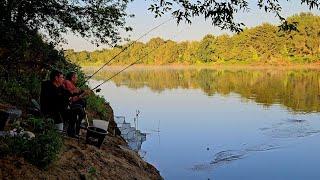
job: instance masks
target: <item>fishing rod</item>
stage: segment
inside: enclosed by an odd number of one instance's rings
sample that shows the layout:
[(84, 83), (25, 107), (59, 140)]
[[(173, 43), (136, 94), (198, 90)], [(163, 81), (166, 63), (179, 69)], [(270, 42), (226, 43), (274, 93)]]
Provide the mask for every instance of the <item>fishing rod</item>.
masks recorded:
[[(90, 90), (92, 91), (96, 90), (98, 92), (102, 89), (96, 89), (99, 87), (116, 76), (130, 67), (137, 63), (145, 57), (149, 55), (150, 54), (146, 54), (146, 55), (141, 58), (140, 58), (136, 61), (127, 66), (123, 69), (118, 72), (112, 76), (105, 80), (101, 83), (92, 89)], [(158, 48), (156, 48), (154, 49), (150, 52), (150, 53), (154, 51), (156, 49)]]
[[(141, 60), (143, 59), (156, 50), (163, 46), (168, 42), (170, 41), (168, 39), (166, 42), (155, 48), (148, 53), (141, 57), (137, 60), (127, 66), (118, 72), (107, 79), (105, 80), (101, 83), (92, 89), (90, 90), (92, 91), (96, 90), (96, 92), (99, 92), (101, 89), (99, 87), (113, 78), (119, 74), (132, 66), (136, 64)], [(98, 88), (100, 89), (97, 89)]]
[(175, 18), (172, 17), (156, 26), (151, 29), (142, 35), (137, 39), (124, 48), (117, 54), (114, 56), (108, 61), (103, 65), (96, 71), (90, 76), (85, 80), (83, 84), (84, 84), (96, 74), (106, 66), (117, 57), (126, 50), (134, 44), (139, 40), (147, 35), (151, 32), (163, 25)]
[(101, 83), (92, 89), (90, 90), (94, 91), (93, 90), (97, 89), (98, 91), (100, 91), (100, 89), (98, 89), (97, 88), (101, 86), (102, 85), (116, 76), (127, 69), (134, 65), (144, 58), (146, 57), (151, 53), (156, 50), (160, 47), (168, 42), (167, 40), (165, 43), (161, 45), (156, 48), (155, 48), (151, 51), (137, 60), (127, 66), (112, 76), (105, 80)]

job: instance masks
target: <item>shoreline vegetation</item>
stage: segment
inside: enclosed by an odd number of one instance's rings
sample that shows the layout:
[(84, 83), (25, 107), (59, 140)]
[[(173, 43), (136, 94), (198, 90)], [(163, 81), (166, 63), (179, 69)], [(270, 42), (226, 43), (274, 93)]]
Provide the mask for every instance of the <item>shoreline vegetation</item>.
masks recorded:
[[(263, 65), (259, 64), (243, 65), (236, 64), (232, 65), (204, 65), (206, 64), (200, 65), (182, 65), (178, 64), (166, 65), (145, 65), (137, 64), (125, 70), (127, 71), (131, 71), (149, 69), (147, 70), (168, 69), (178, 69), (176, 70), (183, 69), (220, 69), (225, 70), (250, 69), (254, 70), (265, 69), (285, 69), (283, 70), (290, 69), (319, 69), (320, 71), (320, 61), (319, 63), (305, 64), (292, 64), (283, 66), (279, 65)], [(109, 70), (112, 71), (118, 71), (123, 69), (127, 67), (127, 65), (112, 65), (110, 66), (105, 66), (101, 71)], [(86, 74), (93, 71), (97, 70), (102, 66), (81, 66), (81, 68)]]
[[(310, 13), (300, 13), (300, 14), (288, 17), (286, 21), (297, 23), (297, 31), (282, 31), (276, 26), (271, 24), (265, 23), (255, 27), (245, 29), (241, 32), (237, 34), (231, 35), (226, 34), (218, 36), (211, 34), (206, 35), (201, 41), (189, 41), (177, 42), (170, 40), (166, 40), (159, 38), (151, 38), (147, 43), (139, 42), (126, 44), (121, 47), (115, 47), (111, 49), (96, 50), (92, 52), (84, 51), (76, 52), (71, 49), (65, 51), (65, 55), (73, 62), (81, 66), (101, 66), (119, 54), (109, 65), (119, 66), (128, 65), (136, 61), (141, 60), (136, 64), (149, 66), (156, 65), (185, 66), (189, 65), (198, 66), (219, 66), (223, 65), (228, 66), (289, 66), (296, 65), (315, 64), (319, 63), (320, 57), (320, 16), (314, 15)], [(124, 48), (128, 48), (124, 52), (120, 53)]]

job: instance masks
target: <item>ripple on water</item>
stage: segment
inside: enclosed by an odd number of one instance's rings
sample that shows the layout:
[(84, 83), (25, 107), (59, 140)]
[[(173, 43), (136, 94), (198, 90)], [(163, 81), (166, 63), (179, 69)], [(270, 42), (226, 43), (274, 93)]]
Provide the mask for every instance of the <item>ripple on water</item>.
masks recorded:
[[(310, 122), (306, 120), (300, 119), (287, 119), (287, 120), (274, 124), (269, 127), (264, 127), (260, 129), (264, 134), (273, 138), (297, 138), (310, 136), (315, 134), (320, 133), (320, 129), (315, 126)], [(218, 152), (213, 156), (213, 160), (208, 163), (198, 164), (194, 165), (191, 169), (195, 171), (206, 171), (211, 170), (220, 166), (242, 159), (255, 152), (261, 152), (268, 151), (281, 148), (283, 145), (276, 144), (272, 143), (265, 143), (237, 150), (225, 150)]]
[(247, 151), (243, 150), (225, 150), (217, 153), (213, 156), (213, 160), (209, 163), (198, 164), (194, 165), (191, 169), (195, 171), (208, 171), (219, 166), (227, 164), (232, 162), (246, 157), (247, 153)]
[(213, 161), (210, 162), (210, 164), (223, 164), (227, 163), (244, 158), (246, 156), (247, 152), (248, 151), (242, 150), (224, 150), (226, 151), (221, 151), (215, 154), (213, 158)]
[(277, 144), (262, 144), (253, 146), (245, 148), (241, 150), (224, 150), (214, 154), (213, 159), (210, 163), (197, 164), (192, 167), (191, 169), (195, 171), (207, 171), (221, 166), (247, 157), (251, 153), (268, 151), (276, 149), (281, 148), (281, 146)]
[(320, 129), (312, 125), (309, 121), (301, 119), (288, 119), (284, 121), (279, 123), (274, 124), (270, 127), (260, 128), (260, 129), (263, 133), (264, 134), (273, 138), (296, 138), (310, 136), (315, 134), (320, 133)]

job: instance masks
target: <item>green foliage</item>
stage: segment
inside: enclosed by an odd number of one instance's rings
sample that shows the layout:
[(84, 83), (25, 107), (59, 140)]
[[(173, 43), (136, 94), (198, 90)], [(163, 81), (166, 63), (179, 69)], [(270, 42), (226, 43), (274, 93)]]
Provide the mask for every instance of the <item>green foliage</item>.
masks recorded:
[[(269, 24), (263, 24), (254, 28), (246, 29), (242, 32), (233, 36), (225, 35), (216, 36), (211, 35), (207, 35), (199, 42), (190, 42), (188, 41), (179, 43), (172, 41), (165, 41), (160, 38), (154, 38), (146, 43), (136, 43), (129, 48), (111, 63), (117, 65), (129, 64), (138, 60), (141, 56), (148, 55), (138, 63), (149, 65), (182, 64), (239, 64), (260, 63), (271, 64), (277, 62), (307, 63), (311, 63), (319, 60), (320, 54), (320, 17), (309, 13), (303, 13), (287, 18), (288, 22), (296, 22), (298, 31), (282, 32), (276, 26)], [(83, 66), (90, 65), (95, 65), (96, 61), (102, 64), (110, 60), (120, 49), (115, 47), (114, 49), (106, 49), (102, 51), (86, 52), (88, 51), (76, 52), (70, 50), (66, 52), (66, 56), (74, 62)]]
[(20, 86), (19, 82), (13, 81), (8, 81), (10, 82), (5, 81), (1, 81), (3, 82), (0, 82), (2, 87), (1, 90), (1, 101), (4, 102), (12, 103), (15, 102), (19, 102), (22, 104), (26, 104), (27, 100), (28, 101), (27, 97), (28, 93), (27, 89), (21, 86)]
[(16, 1), (18, 0), (0, 0), (0, 76), (1, 82), (3, 74), (12, 79), (16, 80), (18, 76), (23, 77), (32, 73), (36, 73), (36, 77), (41, 80), (45, 79), (48, 71), (57, 67), (69, 67), (70, 65), (64, 57), (63, 51), (54, 49), (59, 42), (64, 41), (63, 34), (71, 32), (89, 39), (94, 43), (114, 44), (120, 40), (120, 36), (119, 31), (132, 29), (124, 24), (128, 15), (125, 11), (127, 5), (130, 0), (114, 0), (102, 1), (98, 0), (86, 1), (65, 1), (54, 0), (49, 2), (42, 0)]
[(83, 177), (86, 179), (91, 180), (97, 179), (98, 176), (99, 178), (99, 172), (94, 166), (90, 166), (87, 170), (87, 174)]
[(286, 45), (288, 48), (288, 55), (292, 57), (308, 58), (305, 56), (311, 56), (316, 57), (320, 54), (320, 50), (319, 46), (320, 42), (320, 33), (319, 29), (320, 25), (320, 18), (309, 13), (301, 13), (299, 16), (297, 15), (288, 18), (288, 21), (294, 22), (298, 22), (298, 32), (295, 31), (285, 35), (285, 37), (290, 40), (286, 40)]
[(91, 166), (88, 170), (88, 173), (92, 176), (96, 175), (97, 173), (97, 171), (95, 167)]
[(96, 114), (93, 115), (96, 116), (99, 118), (103, 119), (107, 119), (108, 115), (108, 114), (105, 103), (106, 103), (105, 99), (102, 97), (92, 94), (87, 97), (87, 110)]
[(34, 138), (30, 139), (23, 135), (18, 131), (16, 135), (10, 136), (0, 137), (0, 141), (2, 145), (0, 147), (0, 152), (3, 156), (7, 154), (12, 155), (16, 155), (24, 157), (27, 161), (36, 166), (40, 168), (46, 168), (57, 158), (62, 146), (62, 139), (58, 132), (54, 128), (53, 121), (40, 118), (36, 118), (32, 117), (25, 123), (26, 127), (31, 126), (36, 133)]
[(79, 35), (85, 38), (91, 38), (93, 42), (111, 44), (116, 42), (120, 39), (118, 30), (122, 29), (127, 31), (132, 29), (129, 27), (125, 26), (125, 19), (128, 15), (125, 11), (129, 0), (114, 0), (102, 1), (98, 0), (82, 1), (63, 1), (55, 0), (51, 1), (37, 0), (22, 1), (10, 0), (0, 0), (0, 27), (14, 30), (15, 31), (20, 31), (21, 34), (30, 34), (31, 31), (37, 32), (47, 39), (57, 43), (63, 40), (62, 35), (68, 32), (71, 32)]
[(7, 79), (15, 79), (19, 80), (23, 77), (33, 75), (40, 79), (44, 79), (48, 69), (49, 70), (52, 69), (52, 65), (57, 64), (55, 63), (60, 62), (66, 63), (64, 56), (62, 51), (55, 50), (54, 45), (43, 41), (41, 36), (34, 32), (29, 32), (26, 34), (22, 34), (19, 32), (5, 28), (0, 28), (0, 33), (4, 35), (0, 37), (0, 55), (0, 74), (6, 74)]
[[(56, 0), (50, 1), (37, 0), (23, 1), (0, 0), (0, 99), (0, 103), (9, 103), (16, 106), (25, 112), (31, 99), (39, 99), (41, 81), (47, 80), (50, 70), (55, 69), (61, 70), (65, 74), (71, 71), (75, 71), (78, 75), (78, 81), (80, 88), (87, 88), (84, 82), (86, 77), (82, 72), (79, 67), (66, 59), (63, 51), (54, 49), (56, 44), (62, 40), (62, 34), (70, 31), (86, 38), (92, 38), (93, 43), (99, 43), (114, 44), (120, 39), (119, 32), (121, 29), (130, 30), (130, 28), (125, 26), (125, 18), (127, 15), (125, 11), (128, 0), (119, 0), (102, 1), (98, 0), (88, 1), (60, 1)], [(0, 155), (11, 154), (22, 156), (31, 163), (39, 167), (44, 168), (57, 158), (62, 145), (62, 140), (60, 136), (54, 129), (51, 120), (36, 118), (31, 118), (23, 122), (24, 127), (36, 133), (36, 138), (30, 139), (19, 135), (13, 136), (0, 137)], [(97, 110), (99, 116), (106, 117), (106, 111), (103, 99), (92, 94), (89, 98), (89, 108), (93, 113)], [(90, 59), (95, 56), (84, 53), (81, 58)], [(98, 63), (102, 59), (95, 61)]]
[(199, 48), (197, 52), (197, 55), (201, 62), (207, 63), (212, 62), (217, 60), (213, 57), (213, 55), (215, 52), (215, 47), (214, 45), (215, 41), (215, 37), (211, 35), (208, 35), (204, 37), (200, 43)]
[[(249, 12), (252, 6), (252, 3), (260, 9), (264, 11), (269, 13), (273, 13), (282, 23), (279, 27), (283, 30), (288, 31), (296, 30), (296, 23), (294, 22), (286, 21), (282, 15), (282, 6), (279, 0), (275, 0), (269, 1), (259, 0), (255, 1), (243, 0), (227, 0), (223, 1), (215, 0), (204, 1), (184, 0), (153, 0), (149, 8), (155, 15), (155, 17), (159, 17), (166, 13), (170, 13), (176, 20), (178, 24), (182, 21), (187, 21), (185, 22), (191, 23), (193, 17), (202, 16), (207, 20), (211, 21), (211, 25), (212, 24), (223, 29), (227, 29), (233, 32), (242, 32), (244, 24), (238, 22), (234, 15), (241, 11), (242, 13)], [(301, 5), (307, 5), (310, 10), (314, 9), (318, 10), (320, 6), (320, 2), (317, 0), (300, 0)]]
[(2, 80), (0, 82), (0, 102), (2, 101), (3, 102), (15, 104), (19, 107), (26, 107), (29, 103), (31, 98), (37, 99), (38, 98), (40, 94), (40, 90), (41, 82), (35, 75), (31, 75), (29, 76), (25, 76), (18, 79)]
[(38, 137), (34, 138), (35, 139), (30, 140), (29, 145), (28, 143), (30, 149), (28, 149), (28, 150), (24, 156), (26, 160), (35, 165), (42, 168), (45, 168), (53, 162), (57, 158), (59, 153), (62, 146), (62, 139), (60, 135), (54, 129), (50, 129), (48, 130), (47, 130), (43, 133), (39, 134)]
[(31, 127), (32, 132), (40, 133), (41, 132), (45, 130), (46, 125), (44, 120), (40, 118), (32, 117), (31, 117), (27, 120), (26, 124)]

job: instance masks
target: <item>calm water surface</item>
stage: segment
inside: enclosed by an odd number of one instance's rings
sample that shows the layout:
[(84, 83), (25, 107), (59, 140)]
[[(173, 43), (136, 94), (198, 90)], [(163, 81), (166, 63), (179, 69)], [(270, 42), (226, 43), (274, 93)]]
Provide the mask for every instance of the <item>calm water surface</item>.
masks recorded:
[[(147, 139), (142, 145), (141, 151), (145, 160), (154, 165), (165, 179), (298, 179), (320, 179), (320, 153), (320, 103), (318, 95), (320, 94), (320, 72), (316, 70), (221, 70), (208, 69), (134, 69), (118, 76), (111, 81), (103, 85), (100, 93), (112, 106), (116, 115), (125, 115), (127, 121), (133, 123), (133, 118), (136, 110), (141, 110), (138, 127), (144, 132), (148, 132)], [(99, 75), (98, 79), (90, 82), (91, 86), (98, 84), (102, 80), (111, 76), (114, 72), (110, 70)]]

